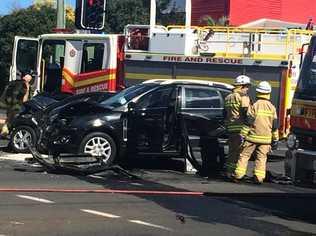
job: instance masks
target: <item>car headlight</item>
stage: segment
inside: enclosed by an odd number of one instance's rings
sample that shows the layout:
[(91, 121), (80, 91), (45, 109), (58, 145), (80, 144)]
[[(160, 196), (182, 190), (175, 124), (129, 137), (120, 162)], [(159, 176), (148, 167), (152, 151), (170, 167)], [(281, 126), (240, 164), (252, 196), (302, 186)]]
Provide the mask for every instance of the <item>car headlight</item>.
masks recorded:
[(289, 149), (293, 149), (298, 148), (298, 141), (295, 135), (294, 134), (290, 134), (287, 139), (287, 146)]

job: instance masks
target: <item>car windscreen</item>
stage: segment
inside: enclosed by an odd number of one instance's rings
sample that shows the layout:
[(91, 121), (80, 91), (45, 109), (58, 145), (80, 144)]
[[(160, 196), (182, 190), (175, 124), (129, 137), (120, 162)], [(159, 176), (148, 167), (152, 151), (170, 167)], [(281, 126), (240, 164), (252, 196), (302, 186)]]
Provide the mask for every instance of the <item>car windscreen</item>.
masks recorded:
[(126, 104), (133, 99), (146, 92), (157, 86), (156, 84), (137, 84), (139, 85), (135, 85), (124, 90), (112, 97), (101, 102), (101, 105), (110, 109), (113, 109), (122, 106)]

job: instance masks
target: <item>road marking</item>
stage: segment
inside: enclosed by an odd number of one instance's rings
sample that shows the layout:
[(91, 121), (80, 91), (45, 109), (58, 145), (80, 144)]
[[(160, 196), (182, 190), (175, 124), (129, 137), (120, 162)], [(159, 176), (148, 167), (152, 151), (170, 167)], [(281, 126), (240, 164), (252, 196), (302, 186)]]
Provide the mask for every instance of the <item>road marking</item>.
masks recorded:
[(15, 195), (18, 197), (27, 199), (40, 202), (45, 203), (53, 203), (55, 202), (46, 199), (34, 197), (25, 195)]
[[(23, 225), (25, 224), (21, 222), (11, 221), (10, 222), (11, 224), (18, 225)], [(1, 235), (0, 234), (0, 236), (1, 236)]]
[(81, 211), (92, 214), (105, 217), (110, 218), (119, 218), (122, 216), (119, 216), (103, 212), (96, 211), (94, 210), (84, 209), (80, 209)]
[(170, 228), (159, 225), (153, 224), (146, 222), (138, 220), (128, 220), (129, 222), (138, 224), (152, 227), (162, 229), (169, 231), (172, 231), (172, 229), (170, 229)]

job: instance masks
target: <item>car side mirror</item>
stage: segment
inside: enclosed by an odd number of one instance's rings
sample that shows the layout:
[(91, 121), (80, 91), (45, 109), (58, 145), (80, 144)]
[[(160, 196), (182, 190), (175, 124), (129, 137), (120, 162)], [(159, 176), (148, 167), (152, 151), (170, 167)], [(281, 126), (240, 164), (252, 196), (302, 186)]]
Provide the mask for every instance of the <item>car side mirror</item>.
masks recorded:
[(134, 102), (130, 102), (128, 105), (128, 111), (134, 111), (136, 108), (136, 103)]

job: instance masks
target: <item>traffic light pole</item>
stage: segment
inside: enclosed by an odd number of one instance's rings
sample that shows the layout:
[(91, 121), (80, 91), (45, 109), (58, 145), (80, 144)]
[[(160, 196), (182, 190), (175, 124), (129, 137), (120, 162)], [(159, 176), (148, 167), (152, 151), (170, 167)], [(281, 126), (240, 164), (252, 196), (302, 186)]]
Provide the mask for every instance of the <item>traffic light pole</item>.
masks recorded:
[(64, 0), (57, 0), (57, 29), (65, 29), (65, 15)]
[[(64, 0), (57, 0), (57, 29), (64, 29), (66, 28), (65, 21), (65, 15)], [(57, 59), (56, 61), (60, 63), (61, 64), (60, 58), (64, 56), (64, 51), (62, 46), (58, 45), (57, 45), (55, 49), (55, 59)]]

